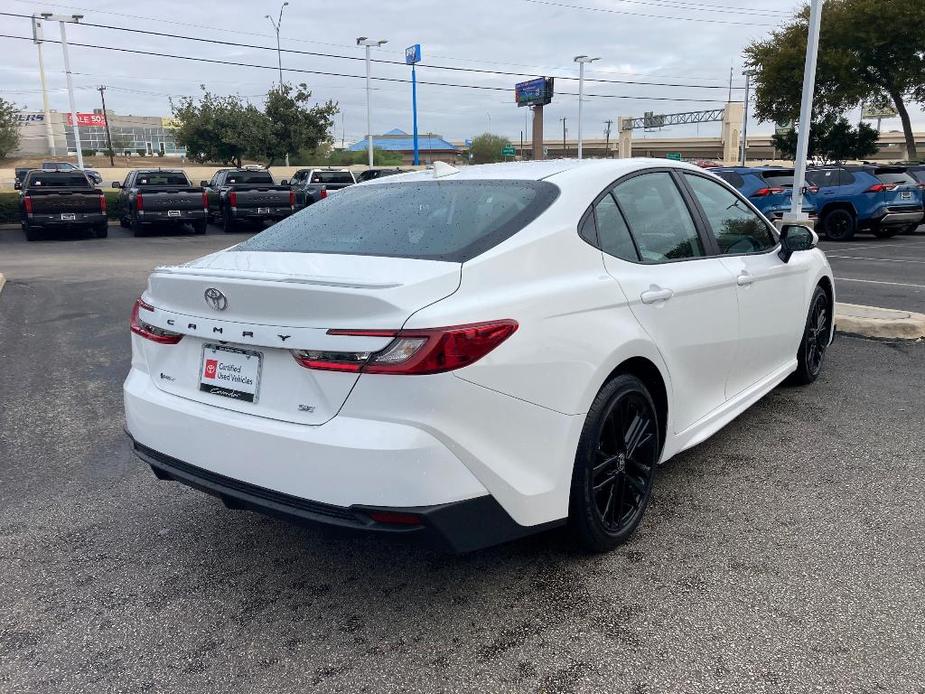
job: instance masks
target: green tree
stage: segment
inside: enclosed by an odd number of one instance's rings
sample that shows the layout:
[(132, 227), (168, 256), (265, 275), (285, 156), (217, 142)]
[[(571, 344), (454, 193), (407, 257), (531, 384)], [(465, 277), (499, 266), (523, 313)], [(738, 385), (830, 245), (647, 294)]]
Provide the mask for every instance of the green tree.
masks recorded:
[[(925, 103), (925, 3), (906, 0), (827, 0), (823, 9), (813, 110), (815, 118), (841, 114), (863, 102), (892, 103), (902, 122), (908, 158), (917, 159), (917, 151), (907, 107), (910, 102)], [(807, 36), (809, 8), (804, 6), (787, 24), (772, 32), (768, 38), (754, 42), (745, 49), (745, 62), (755, 73), (756, 94), (755, 113), (760, 120), (791, 121), (798, 119)]]
[(489, 133), (483, 133), (473, 138), (470, 148), (473, 164), (499, 162), (504, 159), (502, 152), (503, 147), (511, 144), (507, 138)]
[(270, 139), (270, 123), (265, 114), (238, 95), (221, 96), (213, 95), (202, 86), (203, 94), (198, 100), (183, 96), (177, 103), (171, 102), (177, 142), (187, 148), (187, 154), (192, 159), (200, 162), (213, 161), (240, 167), (244, 158), (265, 150)]
[(331, 141), (331, 131), (334, 125), (334, 117), (339, 111), (338, 105), (330, 100), (323, 104), (308, 106), (312, 93), (303, 82), (295, 87), (288, 84), (283, 84), (270, 90), (266, 98), (264, 112), (269, 122), (266, 142), (261, 142), (262, 158), (266, 158), (268, 167), (276, 160), (281, 159), (288, 153), (293, 154), (304, 150), (314, 151)]
[(4, 158), (17, 149), (20, 143), (20, 134), (19, 123), (17, 117), (18, 113), (18, 109), (13, 103), (0, 98), (0, 159)]
[[(878, 152), (878, 132), (867, 123), (861, 123), (855, 128), (843, 117), (830, 116), (812, 123), (808, 157), (821, 160), (825, 163), (856, 159), (862, 160)], [(797, 135), (793, 129), (780, 134), (775, 134), (772, 138), (772, 142), (785, 158), (794, 159), (796, 155)]]

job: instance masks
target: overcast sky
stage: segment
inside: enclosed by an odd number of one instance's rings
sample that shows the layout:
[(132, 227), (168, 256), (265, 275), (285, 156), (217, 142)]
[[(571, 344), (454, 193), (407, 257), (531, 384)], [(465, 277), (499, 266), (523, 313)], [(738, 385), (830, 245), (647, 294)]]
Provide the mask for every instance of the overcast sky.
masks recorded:
[[(605, 120), (644, 112), (673, 113), (719, 107), (727, 100), (730, 65), (735, 69), (733, 99), (742, 99), (741, 51), (752, 40), (763, 37), (800, 4), (792, 0), (556, 0), (345, 0), (334, 2), (291, 0), (282, 20), (281, 48), (362, 58), (354, 39), (362, 35), (390, 42), (372, 53), (376, 59), (403, 61), (405, 46), (421, 42), (424, 62), (418, 69), (419, 130), (459, 140), (489, 130), (519, 141), (526, 109), (518, 109), (513, 102), (513, 84), (534, 75), (557, 75), (555, 100), (546, 109), (545, 138), (561, 139), (563, 116), (571, 139), (577, 134), (577, 95), (577, 65), (571, 61), (579, 53), (601, 58), (586, 70), (584, 136), (601, 138)], [(245, 63), (272, 69), (206, 63), (72, 46), (71, 55), (79, 112), (99, 107), (98, 85), (107, 84), (107, 107), (121, 114), (170, 115), (169, 96), (197, 94), (201, 83), (218, 94), (239, 93), (259, 105), (265, 92), (277, 80), (275, 35), (266, 14), (278, 15), (280, 1), (226, 0), (220, 3), (165, 0), (150, 3), (74, 0), (65, 4), (3, 0), (5, 12), (83, 13), (85, 22), (166, 33), (166, 38), (88, 26), (69, 26), (68, 41)], [(318, 100), (335, 99), (340, 105), (335, 138), (350, 143), (362, 138), (366, 130), (364, 61), (283, 52), (284, 80), (307, 83)], [(30, 110), (41, 110), (36, 50), (31, 42), (0, 37), (4, 60), (0, 68), (0, 94)], [(397, 128), (411, 132), (411, 84), (373, 81), (373, 133)], [(68, 109), (60, 46), (44, 45), (51, 108)], [(720, 123), (670, 128), (662, 136), (719, 135)], [(373, 63), (373, 76), (408, 80), (411, 71), (406, 66)], [(3, 34), (31, 36), (29, 20), (0, 16)], [(180, 35), (271, 47), (275, 50), (218, 45), (180, 39)], [(698, 86), (668, 86), (594, 82), (590, 79), (630, 80)], [(511, 75), (437, 69), (429, 65), (518, 73)], [(499, 88), (495, 90), (430, 85), (422, 81)], [(773, 124), (750, 122), (751, 132), (771, 132)], [(45, 38), (58, 39), (58, 25), (48, 24)], [(913, 116), (918, 127), (925, 127), (925, 117), (919, 110)], [(884, 121), (883, 130), (901, 128), (898, 120)], [(284, 70), (288, 69), (337, 73), (338, 77)]]

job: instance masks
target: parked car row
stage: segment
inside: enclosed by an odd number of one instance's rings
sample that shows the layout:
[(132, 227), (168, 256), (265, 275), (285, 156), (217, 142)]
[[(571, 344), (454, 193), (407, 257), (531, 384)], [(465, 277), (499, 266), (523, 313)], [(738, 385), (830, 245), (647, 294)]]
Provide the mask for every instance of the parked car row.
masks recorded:
[[(219, 223), (226, 232), (234, 231), (243, 224), (275, 223), (337, 191), (359, 182), (401, 173), (400, 169), (375, 168), (364, 171), (357, 177), (347, 168), (311, 168), (298, 170), (291, 179), (276, 184), (270, 172), (263, 167), (220, 168), (210, 180), (194, 185), (182, 169), (131, 169), (122, 182), (113, 182), (112, 187), (119, 190), (119, 222), (137, 236), (154, 227), (190, 225), (194, 233), (205, 234), (209, 223)], [(103, 180), (96, 172), (81, 170), (68, 163), (47, 162), (42, 169), (17, 169), (16, 189), (20, 190), (21, 224), (29, 240), (37, 240), (46, 229), (90, 229), (99, 237), (106, 236), (106, 206), (104, 194), (95, 185)]]
[[(888, 238), (900, 233), (912, 233), (924, 219), (923, 194), (925, 190), (925, 165), (911, 166), (885, 166), (865, 164), (852, 166), (841, 165), (809, 168), (806, 173), (807, 189), (803, 199), (803, 211), (818, 218), (818, 227), (831, 240), (849, 240), (858, 232), (869, 232), (880, 238)], [(775, 167), (715, 167), (708, 169), (740, 191), (770, 219), (777, 219), (790, 210), (794, 169)]]
[(102, 175), (98, 172), (92, 169), (81, 169), (69, 162), (44, 162), (38, 167), (23, 167), (15, 169), (15, 177), (14, 188), (19, 190), (26, 174), (30, 171), (38, 169), (44, 171), (55, 171), (72, 173), (79, 172), (85, 173), (91, 181), (96, 184), (102, 183)]

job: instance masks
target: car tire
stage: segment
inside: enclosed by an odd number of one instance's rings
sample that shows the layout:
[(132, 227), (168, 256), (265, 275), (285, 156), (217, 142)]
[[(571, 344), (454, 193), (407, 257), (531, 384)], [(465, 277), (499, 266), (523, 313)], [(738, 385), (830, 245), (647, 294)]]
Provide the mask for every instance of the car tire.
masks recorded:
[(207, 233), (208, 220), (200, 220), (192, 223), (193, 233), (199, 235), (203, 235)]
[(794, 384), (801, 385), (807, 385), (814, 382), (821, 371), (824, 355), (830, 341), (830, 329), (832, 318), (830, 312), (828, 295), (821, 286), (817, 286), (813, 294), (797, 356), (798, 360), (798, 366), (791, 379)]
[(650, 498), (655, 471), (661, 451), (658, 419), (654, 403), (644, 384), (637, 377), (622, 373), (606, 383), (597, 395), (588, 412), (576, 452), (569, 503), (569, 525), (573, 536), (582, 547), (592, 552), (609, 551), (626, 541), (638, 526)]
[(27, 241), (32, 242), (40, 240), (43, 236), (42, 232), (34, 227), (28, 223), (23, 223), (22, 227), (26, 237)]
[(119, 219), (119, 223), (121, 228), (129, 228), (130, 225), (128, 221), (125, 217), (120, 217)]
[(145, 235), (143, 224), (136, 218), (138, 217), (130, 218), (129, 227), (135, 237), (141, 237)]
[(827, 213), (823, 220), (823, 229), (827, 238), (834, 241), (847, 241), (852, 239), (856, 231), (856, 220), (854, 215), (850, 211), (843, 209), (836, 209)]
[(226, 208), (222, 213), (222, 228), (225, 233), (233, 233), (236, 229), (236, 224), (229, 211)]
[(108, 222), (104, 222), (104, 223), (93, 226), (93, 233), (95, 237), (100, 239), (108, 237)]

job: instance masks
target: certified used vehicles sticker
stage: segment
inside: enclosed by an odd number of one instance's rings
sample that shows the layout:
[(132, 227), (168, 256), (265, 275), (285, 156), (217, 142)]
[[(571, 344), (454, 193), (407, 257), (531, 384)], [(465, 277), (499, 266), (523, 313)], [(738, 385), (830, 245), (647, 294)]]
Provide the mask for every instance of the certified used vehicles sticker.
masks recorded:
[(200, 373), (199, 391), (252, 403), (257, 401), (258, 388), (262, 358), (262, 354), (254, 351), (236, 349), (214, 344), (204, 344)]

